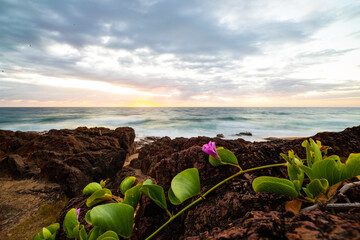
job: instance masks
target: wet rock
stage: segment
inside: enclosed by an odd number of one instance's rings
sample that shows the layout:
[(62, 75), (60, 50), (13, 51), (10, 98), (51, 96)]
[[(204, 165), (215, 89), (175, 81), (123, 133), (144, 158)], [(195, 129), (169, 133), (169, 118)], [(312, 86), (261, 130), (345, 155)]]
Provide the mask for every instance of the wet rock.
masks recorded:
[(252, 133), (250, 132), (242, 132), (235, 134), (235, 136), (252, 136)]
[(225, 137), (224, 134), (217, 134), (216, 137), (219, 138), (224, 138)]

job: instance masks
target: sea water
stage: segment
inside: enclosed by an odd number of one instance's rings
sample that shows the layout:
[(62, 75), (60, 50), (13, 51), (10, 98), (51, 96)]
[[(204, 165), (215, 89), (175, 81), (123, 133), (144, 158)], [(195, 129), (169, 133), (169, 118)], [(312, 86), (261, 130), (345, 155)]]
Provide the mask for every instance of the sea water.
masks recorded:
[(250, 141), (260, 141), (268, 137), (307, 137), (323, 131), (341, 131), (348, 127), (360, 125), (360, 108), (233, 108), (173, 108), (0, 108), (0, 129), (16, 131), (46, 131), (52, 129), (73, 129), (80, 126), (95, 127), (106, 127), (112, 129), (119, 127), (128, 126), (134, 128), (138, 139), (145, 136), (191, 137), (202, 136), (214, 137), (218, 134), (223, 134), (225, 138), (230, 139), (240, 138), (237, 134), (244, 132), (249, 132), (253, 135), (240, 137)]

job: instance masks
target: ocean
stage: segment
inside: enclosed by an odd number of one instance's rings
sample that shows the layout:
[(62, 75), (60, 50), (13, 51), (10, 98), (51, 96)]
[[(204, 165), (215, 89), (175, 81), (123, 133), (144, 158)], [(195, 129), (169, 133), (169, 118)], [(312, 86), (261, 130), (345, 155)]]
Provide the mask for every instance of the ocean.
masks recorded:
[(240, 136), (249, 141), (260, 141), (268, 137), (307, 137), (323, 131), (341, 131), (348, 127), (360, 125), (360, 108), (256, 108), (250, 107), (236, 108), (132, 108), (71, 108), (0, 108), (0, 129), (16, 131), (46, 131), (52, 129), (73, 129), (80, 126), (95, 127), (106, 127), (112, 129), (119, 127), (126, 126), (134, 128), (138, 139), (147, 136), (155, 136), (159, 137), (168, 136), (172, 138), (179, 137), (190, 137), (203, 136), (214, 137), (218, 134), (223, 134), (225, 139), (235, 139), (240, 137), (236, 135), (242, 132), (250, 132), (253, 136)]

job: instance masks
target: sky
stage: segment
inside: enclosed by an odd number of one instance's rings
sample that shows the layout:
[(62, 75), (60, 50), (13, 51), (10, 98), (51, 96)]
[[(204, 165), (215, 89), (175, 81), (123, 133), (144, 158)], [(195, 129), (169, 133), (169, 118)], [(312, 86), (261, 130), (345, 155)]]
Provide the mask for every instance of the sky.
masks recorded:
[(51, 1), (47, 0), (0, 0), (0, 107), (223, 107), (360, 107), (360, 1), (356, 0), (270, 0), (175, 0), (72, 0)]

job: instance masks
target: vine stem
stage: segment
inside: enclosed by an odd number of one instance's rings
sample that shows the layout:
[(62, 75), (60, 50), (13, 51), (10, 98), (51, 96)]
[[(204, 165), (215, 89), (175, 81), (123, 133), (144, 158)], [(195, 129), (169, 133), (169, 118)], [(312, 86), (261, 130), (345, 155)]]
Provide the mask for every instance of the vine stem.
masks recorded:
[(211, 188), (197, 199), (182, 209), (177, 213), (174, 215), (166, 222), (154, 232), (144, 240), (148, 240), (150, 239), (154, 236), (160, 231), (177, 217), (187, 210), (188, 209), (197, 203), (205, 199), (205, 195), (206, 196), (220, 186), (230, 180), (242, 174), (249, 172), (273, 167), (285, 166), (288, 164), (286, 163), (283, 163), (279, 164), (275, 164), (257, 167), (244, 170), (241, 170), (238, 172), (223, 180)]

